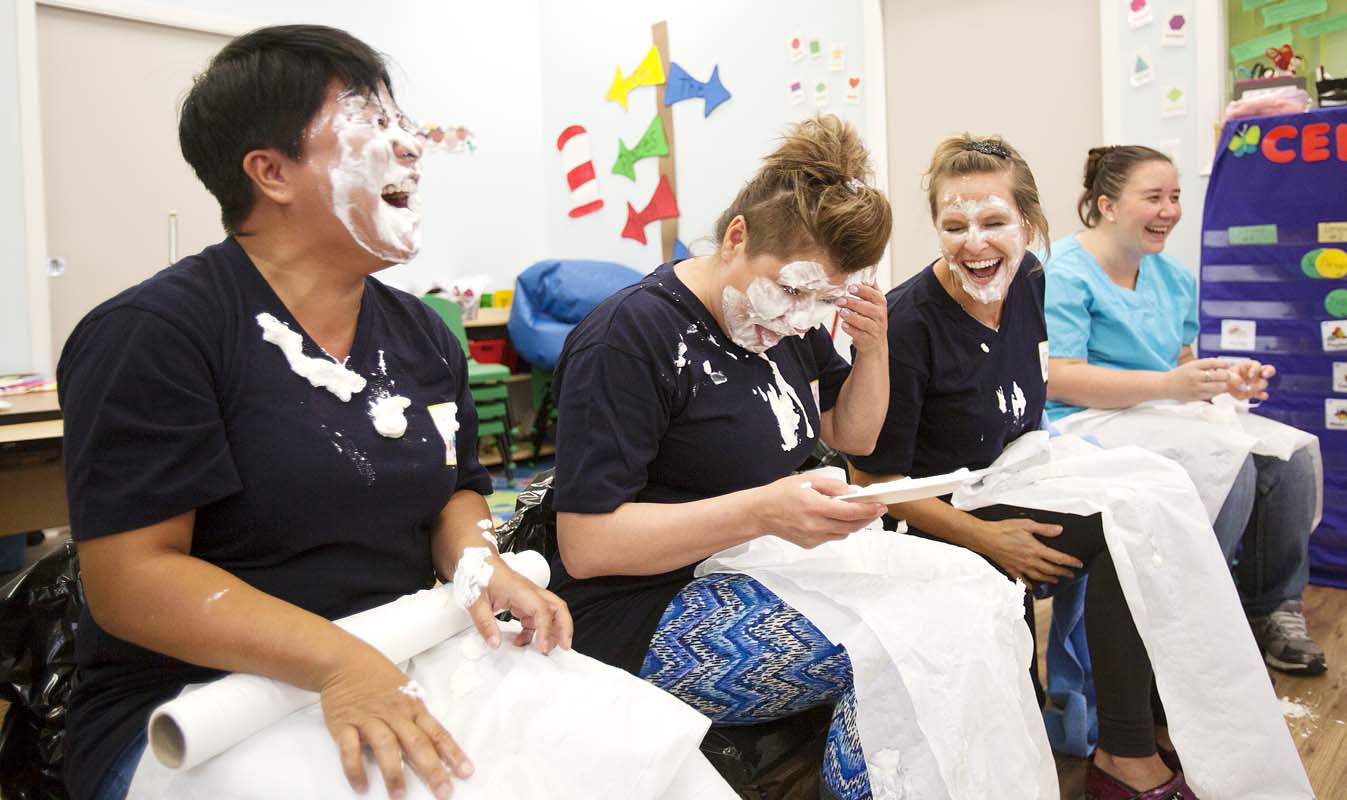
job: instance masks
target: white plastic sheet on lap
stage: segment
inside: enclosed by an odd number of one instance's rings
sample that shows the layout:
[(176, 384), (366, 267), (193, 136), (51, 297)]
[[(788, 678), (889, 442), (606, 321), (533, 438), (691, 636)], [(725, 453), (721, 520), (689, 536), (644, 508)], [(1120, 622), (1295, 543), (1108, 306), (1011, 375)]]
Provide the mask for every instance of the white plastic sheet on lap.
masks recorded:
[(753, 577), (811, 620), (832, 641), (846, 646), (855, 676), (859, 733), (876, 799), (907, 798), (965, 800), (1058, 797), (1055, 767), (1027, 670), (1033, 645), (1023, 619), (1022, 588), (1001, 576), (980, 557), (962, 548), (871, 528), (809, 551), (770, 535), (713, 556), (697, 568), (697, 575), (733, 571)]
[(1314, 796), (1288, 730), (1209, 520), (1183, 467), (1138, 446), (1101, 450), (1069, 434), (1051, 439), (1043, 432), (1033, 432), (1013, 442), (983, 478), (967, 483), (952, 497), (955, 506), (967, 510), (1002, 504), (1080, 515), (1101, 514), (1106, 540), (1129, 608), (1151, 660), (1173, 740), (1189, 783), (1202, 800), (1302, 800)]
[[(471, 628), (412, 659), (405, 672), (425, 690), (427, 706), (455, 738), (477, 768), (472, 779), (454, 781), (455, 800), (571, 798), (677, 800), (736, 797), (697, 750), (710, 721), (670, 695), (622, 671), (573, 652), (555, 651), (550, 656), (506, 643), (475, 661), (464, 655), (462, 642), (479, 634)], [(384, 800), (387, 796), (378, 767), (367, 753), (365, 760), (370, 789), (359, 796), (346, 783), (337, 747), (329, 735), (319, 705), (308, 705), (192, 769), (171, 770), (147, 755), (142, 759), (129, 795), (130, 800), (287, 800), (303, 798)], [(434, 795), (407, 767), (407, 800), (430, 800)], [(455, 691), (461, 669), (473, 670), (472, 691)]]
[(1318, 438), (1312, 434), (1249, 412), (1247, 403), (1241, 403), (1226, 395), (1220, 395), (1211, 402), (1188, 402), (1154, 401), (1127, 408), (1110, 410), (1088, 409), (1074, 413), (1053, 424), (1061, 433), (1093, 437), (1105, 448), (1135, 445), (1173, 460), (1185, 469), (1194, 483), (1211, 520), (1215, 520), (1244, 461), (1251, 453), (1288, 460), (1297, 449), (1308, 448), (1316, 468), (1318, 496), (1314, 522), (1316, 527), (1322, 514), (1323, 470)]

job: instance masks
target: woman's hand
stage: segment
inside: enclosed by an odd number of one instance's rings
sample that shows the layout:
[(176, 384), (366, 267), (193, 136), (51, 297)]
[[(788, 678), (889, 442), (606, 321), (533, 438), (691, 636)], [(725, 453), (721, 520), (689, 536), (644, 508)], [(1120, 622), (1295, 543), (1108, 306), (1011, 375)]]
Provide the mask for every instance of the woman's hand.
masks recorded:
[(346, 661), (321, 685), (320, 700), (328, 730), (339, 746), (342, 766), (348, 781), (356, 792), (364, 793), (368, 786), (361, 745), (369, 747), (382, 774), (389, 798), (403, 798), (407, 789), (402, 765), (405, 759), (440, 800), (451, 797), (452, 787), (447, 764), (458, 778), (471, 777), (474, 767), (450, 735), (428, 710), (407, 678), (394, 664), (372, 647), (363, 647), (351, 652)]
[(1073, 576), (1072, 568), (1079, 569), (1084, 565), (1078, 559), (1044, 545), (1036, 536), (1056, 537), (1062, 532), (1061, 526), (1039, 523), (1024, 518), (986, 523), (979, 552), (991, 559), (1014, 579), (1034, 583), (1057, 583), (1059, 578)]
[(512, 569), (496, 555), (489, 560), (493, 570), (490, 580), (478, 599), (468, 610), (476, 628), (491, 648), (500, 645), (500, 631), (494, 614), (507, 609), (524, 626), (513, 642), (518, 646), (524, 646), (534, 641), (543, 654), (550, 653), (555, 646), (570, 650), (573, 634), (573, 622), (565, 602), (551, 592), (539, 587), (527, 578)]
[(1235, 364), (1230, 370), (1230, 377), (1226, 391), (1237, 400), (1247, 400), (1266, 401), (1269, 396), (1266, 390), (1268, 386), (1268, 379), (1276, 375), (1275, 367), (1251, 360)]
[(848, 295), (836, 300), (842, 322), (842, 327), (852, 339), (858, 353), (887, 353), (887, 305), (885, 296), (873, 285), (852, 284), (848, 288)]
[(1230, 387), (1232, 374), (1228, 360), (1216, 358), (1201, 358), (1188, 361), (1169, 371), (1165, 376), (1165, 395), (1167, 399), (1183, 401), (1206, 401), (1226, 392)]
[(763, 530), (807, 549), (844, 538), (880, 517), (887, 510), (882, 504), (869, 502), (847, 502), (831, 498), (855, 492), (856, 488), (838, 480), (798, 475), (778, 480), (757, 490), (757, 517)]

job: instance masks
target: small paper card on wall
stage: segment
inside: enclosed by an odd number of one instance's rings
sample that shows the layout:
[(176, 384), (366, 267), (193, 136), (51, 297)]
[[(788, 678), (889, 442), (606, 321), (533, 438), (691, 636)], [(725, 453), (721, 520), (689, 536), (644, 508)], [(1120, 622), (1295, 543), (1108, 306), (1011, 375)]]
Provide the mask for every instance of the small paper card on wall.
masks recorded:
[(1148, 50), (1139, 50), (1132, 53), (1129, 79), (1132, 86), (1138, 88), (1154, 80), (1154, 71), (1150, 54)]
[(822, 60), (824, 54), (824, 50), (822, 42), (818, 37), (811, 37), (808, 41), (808, 52), (811, 59), (816, 60)]
[(1128, 21), (1129, 27), (1134, 30), (1138, 29), (1153, 22), (1153, 10), (1149, 0), (1126, 0), (1129, 6)]
[(845, 46), (841, 43), (836, 42), (832, 44), (829, 53), (829, 71), (844, 71), (846, 62), (845, 55)]
[(814, 103), (818, 106), (824, 106), (829, 104), (830, 100), (829, 86), (826, 81), (820, 80), (814, 84)]
[(1337, 319), (1339, 320), (1328, 320), (1321, 322), (1321, 329), (1322, 347), (1325, 352), (1332, 352), (1347, 351), (1347, 320)]
[(1333, 391), (1341, 393), (1347, 393), (1347, 362), (1334, 362), (1332, 365), (1332, 380)]
[(845, 100), (849, 103), (856, 104), (861, 103), (861, 76), (854, 74), (850, 74), (847, 79)]
[(1161, 39), (1162, 46), (1173, 47), (1183, 47), (1186, 43), (1186, 33), (1188, 25), (1188, 15), (1180, 11), (1175, 11), (1168, 15), (1164, 24)]
[(794, 80), (790, 82), (788, 87), (791, 104), (796, 105), (803, 104), (806, 99), (804, 88), (801, 80)]
[(1161, 116), (1165, 118), (1171, 118), (1187, 115), (1186, 93), (1179, 86), (1166, 86), (1162, 93), (1162, 107)]
[(1347, 399), (1331, 398), (1325, 398), (1325, 428), (1332, 430), (1347, 430)]
[(1340, 222), (1320, 222), (1318, 225), (1318, 241), (1322, 243), (1332, 243), (1347, 242), (1347, 221)]
[(1226, 319), (1221, 321), (1221, 327), (1220, 350), (1251, 351), (1256, 350), (1256, 331), (1257, 323), (1253, 320)]
[(790, 61), (795, 62), (802, 60), (806, 56), (805, 41), (802, 35), (797, 33), (790, 36), (787, 42)]

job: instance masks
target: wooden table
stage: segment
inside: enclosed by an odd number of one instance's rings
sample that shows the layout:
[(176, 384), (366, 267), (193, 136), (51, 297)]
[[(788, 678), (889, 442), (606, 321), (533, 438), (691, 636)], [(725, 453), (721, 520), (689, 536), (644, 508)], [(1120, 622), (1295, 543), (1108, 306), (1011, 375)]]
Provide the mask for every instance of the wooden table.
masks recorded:
[(0, 536), (68, 525), (69, 520), (61, 452), (63, 425), (55, 391), (0, 396), (7, 407), (0, 406)]

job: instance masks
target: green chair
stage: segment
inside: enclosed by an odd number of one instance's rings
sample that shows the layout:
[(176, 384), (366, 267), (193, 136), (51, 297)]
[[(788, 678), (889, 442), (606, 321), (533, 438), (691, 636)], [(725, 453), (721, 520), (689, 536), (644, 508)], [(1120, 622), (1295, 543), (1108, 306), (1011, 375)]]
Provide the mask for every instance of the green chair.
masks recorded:
[(420, 299), (437, 313), (458, 340), (468, 360), (468, 378), (470, 390), (478, 416), (478, 437), (494, 436), (507, 481), (513, 482), (513, 458), (514, 444), (512, 438), (513, 423), (510, 416), (508, 398), (508, 385), (505, 381), (511, 371), (502, 364), (479, 363), (471, 358), (461, 310), (457, 303), (438, 295), (425, 295)]

